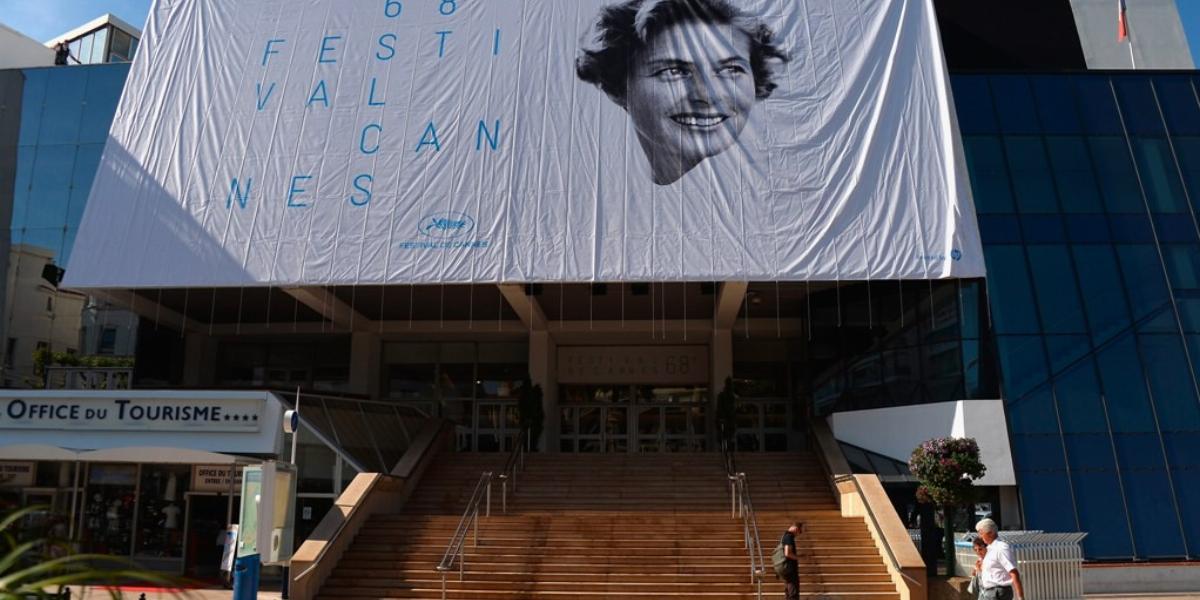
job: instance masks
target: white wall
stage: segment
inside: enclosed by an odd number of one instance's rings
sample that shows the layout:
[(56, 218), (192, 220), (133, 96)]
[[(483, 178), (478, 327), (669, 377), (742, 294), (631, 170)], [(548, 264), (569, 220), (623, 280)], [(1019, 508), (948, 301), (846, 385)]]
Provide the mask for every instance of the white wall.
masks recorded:
[[(1193, 69), (1194, 65), (1186, 35), (1184, 31), (1175, 0), (1139, 0), (1126, 3), (1137, 69)], [(1117, 2), (1113, 0), (1070, 0), (1087, 65), (1091, 69), (1132, 69), (1129, 43), (1117, 43)], [(1198, 0), (1182, 0), (1193, 3)]]
[(913, 450), (921, 443), (933, 437), (974, 437), (980, 445), (981, 457), (987, 468), (986, 475), (975, 483), (982, 486), (1007, 486), (1016, 485), (1003, 404), (1001, 400), (971, 400), (963, 401), (834, 413), (831, 420), (834, 435), (838, 440), (906, 463)]
[(54, 65), (54, 55), (53, 50), (5, 25), (0, 22), (0, 69), (36, 67)]

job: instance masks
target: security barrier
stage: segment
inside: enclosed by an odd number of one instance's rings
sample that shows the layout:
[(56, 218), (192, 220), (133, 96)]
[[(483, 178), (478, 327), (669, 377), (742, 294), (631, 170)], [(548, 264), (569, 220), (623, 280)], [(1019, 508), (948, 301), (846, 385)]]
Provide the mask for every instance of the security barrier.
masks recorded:
[[(999, 537), (1010, 544), (1015, 552), (1026, 600), (1062, 600), (1083, 598), (1082, 571), (1083, 556), (1081, 542), (1087, 533), (1046, 533), (1038, 531), (1018, 532), (1001, 531)], [(956, 573), (965, 577), (969, 577), (977, 559), (972, 549), (971, 539), (974, 535), (956, 534)]]

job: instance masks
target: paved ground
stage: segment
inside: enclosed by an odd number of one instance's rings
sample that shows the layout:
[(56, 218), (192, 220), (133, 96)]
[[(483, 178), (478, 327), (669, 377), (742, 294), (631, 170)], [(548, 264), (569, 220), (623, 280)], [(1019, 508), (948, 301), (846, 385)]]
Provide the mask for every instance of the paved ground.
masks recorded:
[[(189, 590), (177, 593), (163, 591), (134, 589), (132, 590), (123, 590), (121, 598), (131, 600), (139, 600), (144, 593), (145, 600), (164, 600), (169, 599), (192, 600), (232, 600), (232, 591), (225, 589), (203, 590)], [(95, 600), (109, 600), (111, 596), (109, 590), (98, 588), (88, 588), (83, 591), (82, 595), (73, 594), (72, 599)], [(281, 594), (276, 591), (263, 591), (258, 594), (258, 600), (281, 600)]]
[[(216, 589), (212, 590), (190, 590), (184, 595), (174, 595), (168, 592), (152, 591), (127, 591), (123, 592), (123, 598), (131, 600), (140, 600), (141, 594), (145, 593), (145, 600), (162, 600), (178, 598), (190, 600), (232, 600), (232, 592), (225, 589)], [(1131, 595), (1087, 595), (1085, 600), (1196, 600), (1200, 597), (1200, 593), (1195, 594), (1153, 594)], [(99, 589), (87, 589), (82, 596), (76, 595), (72, 598), (81, 598), (85, 600), (106, 600), (111, 598), (107, 590)], [(280, 592), (265, 591), (258, 594), (258, 600), (281, 600)]]

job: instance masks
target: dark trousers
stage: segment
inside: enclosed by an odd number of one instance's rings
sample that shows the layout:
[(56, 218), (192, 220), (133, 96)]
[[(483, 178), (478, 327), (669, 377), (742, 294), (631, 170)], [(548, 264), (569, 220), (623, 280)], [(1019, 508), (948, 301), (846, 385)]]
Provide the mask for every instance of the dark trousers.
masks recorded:
[(785, 600), (799, 600), (800, 596), (798, 565), (791, 563), (784, 571), (783, 577), (785, 584)]
[(982, 590), (979, 596), (980, 600), (1012, 600), (1014, 594), (1012, 586), (1001, 586)]

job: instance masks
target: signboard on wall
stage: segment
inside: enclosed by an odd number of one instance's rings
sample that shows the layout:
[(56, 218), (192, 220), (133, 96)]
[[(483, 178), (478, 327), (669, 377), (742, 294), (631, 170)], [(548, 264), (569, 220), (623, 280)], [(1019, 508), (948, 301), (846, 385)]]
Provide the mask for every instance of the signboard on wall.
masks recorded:
[(563, 281), (861, 280), (982, 277), (985, 267), (950, 99), (946, 68), (930, 0), (570, 0), (302, 0), (157, 0), (153, 6), (84, 215), (64, 284), (75, 288)]
[(7, 488), (20, 488), (33, 486), (35, 481), (36, 473), (36, 463), (31, 461), (4, 461), (0, 463), (0, 487)]
[(260, 430), (264, 406), (264, 399), (249, 399), (151, 398), (141, 397), (119, 398), (55, 397), (44, 395), (33, 395), (26, 397), (12, 397), (0, 398), (0, 430), (138, 431), (206, 433), (252, 433)]
[[(243, 467), (228, 465), (193, 465), (192, 470), (192, 481), (190, 490), (196, 492), (213, 492), (228, 493), (232, 488), (235, 492), (240, 492), (242, 484), (242, 475)], [(236, 477), (232, 482), (231, 477)]]
[(653, 346), (607, 347), (558, 347), (558, 384), (596, 384), (695, 385), (707, 385), (709, 381), (709, 355), (707, 346)]

